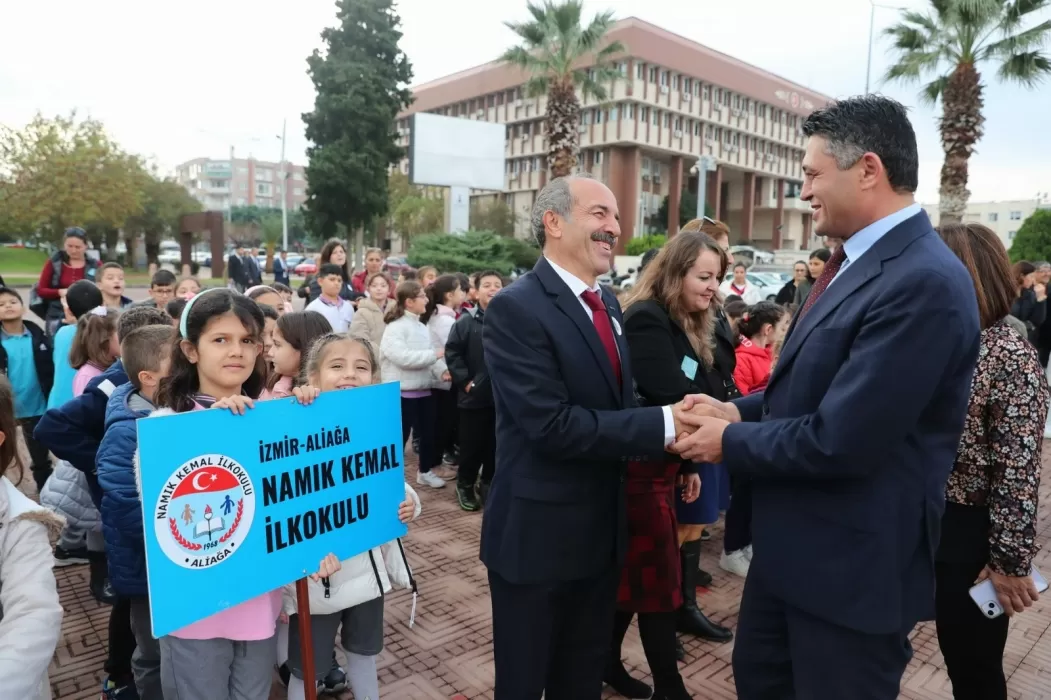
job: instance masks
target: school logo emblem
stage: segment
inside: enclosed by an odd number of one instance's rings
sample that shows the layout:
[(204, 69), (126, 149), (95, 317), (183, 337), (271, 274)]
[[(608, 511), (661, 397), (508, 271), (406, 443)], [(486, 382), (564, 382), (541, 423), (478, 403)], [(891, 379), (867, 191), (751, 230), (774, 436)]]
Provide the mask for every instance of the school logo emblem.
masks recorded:
[(161, 548), (171, 561), (185, 568), (202, 569), (218, 565), (241, 547), (250, 531), (255, 511), (255, 490), (247, 473), (242, 466), (228, 457), (217, 454), (206, 454), (189, 461), (177, 469), (167, 481), (157, 502), (154, 516), (156, 537)]

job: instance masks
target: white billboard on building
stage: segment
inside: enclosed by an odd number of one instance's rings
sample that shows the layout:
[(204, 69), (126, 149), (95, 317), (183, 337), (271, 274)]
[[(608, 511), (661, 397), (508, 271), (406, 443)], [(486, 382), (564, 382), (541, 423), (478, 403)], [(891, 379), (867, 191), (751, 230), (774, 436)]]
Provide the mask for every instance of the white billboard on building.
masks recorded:
[(417, 185), (440, 186), (503, 191), (506, 185), (505, 162), (505, 148), (506, 124), (496, 123), (424, 113), (415, 113), (410, 120), (409, 175), (410, 182)]

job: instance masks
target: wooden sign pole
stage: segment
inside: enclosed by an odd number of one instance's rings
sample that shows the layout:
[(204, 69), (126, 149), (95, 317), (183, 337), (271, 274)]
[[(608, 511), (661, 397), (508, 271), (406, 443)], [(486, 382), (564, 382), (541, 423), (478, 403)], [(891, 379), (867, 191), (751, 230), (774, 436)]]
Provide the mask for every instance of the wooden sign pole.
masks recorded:
[(311, 629), (308, 578), (301, 578), (296, 583), (298, 626), (301, 651), (301, 664), (306, 700), (317, 700), (317, 684), (315, 678), (315, 669)]

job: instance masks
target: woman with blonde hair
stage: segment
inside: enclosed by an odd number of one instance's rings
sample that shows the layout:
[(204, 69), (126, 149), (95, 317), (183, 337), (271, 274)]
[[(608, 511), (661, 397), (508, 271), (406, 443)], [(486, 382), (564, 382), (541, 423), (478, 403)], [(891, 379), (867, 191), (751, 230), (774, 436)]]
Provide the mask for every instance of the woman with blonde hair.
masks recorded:
[[(713, 473), (715, 465), (697, 465), (672, 458), (667, 462), (633, 462), (628, 465), (625, 485), (629, 539), (628, 555), (622, 572), (607, 681), (615, 690), (628, 697), (649, 697), (649, 688), (629, 676), (620, 659), (620, 647), (633, 615), (638, 614), (640, 633), (654, 681), (653, 697), (681, 700), (689, 698), (676, 665), (676, 629), (717, 642), (732, 640), (731, 631), (709, 621), (696, 606), (700, 527), (692, 517), (685, 528), (677, 526), (676, 505), (694, 509), (700, 486), (699, 468)], [(624, 323), (640, 402), (649, 405), (669, 405), (689, 394), (707, 394), (726, 401), (726, 381), (732, 385), (732, 375), (724, 375), (717, 364), (715, 333), (719, 283), (728, 262), (723, 249), (707, 234), (697, 231), (677, 234), (652, 260), (625, 301)], [(686, 482), (680, 504), (675, 497), (676, 480)], [(680, 543), (689, 536), (691, 545), (680, 550)], [(704, 522), (713, 522), (718, 516), (717, 504), (712, 517)]]

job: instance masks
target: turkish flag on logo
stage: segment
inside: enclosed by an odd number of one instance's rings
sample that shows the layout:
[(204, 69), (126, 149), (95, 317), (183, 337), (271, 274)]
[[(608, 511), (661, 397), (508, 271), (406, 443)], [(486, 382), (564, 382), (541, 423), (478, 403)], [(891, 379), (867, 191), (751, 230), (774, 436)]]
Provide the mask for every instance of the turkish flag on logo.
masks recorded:
[(227, 491), (238, 487), (239, 483), (234, 475), (227, 470), (219, 467), (209, 466), (195, 470), (185, 477), (173, 493), (172, 499), (188, 495)]

